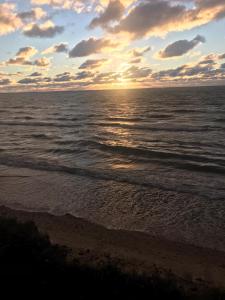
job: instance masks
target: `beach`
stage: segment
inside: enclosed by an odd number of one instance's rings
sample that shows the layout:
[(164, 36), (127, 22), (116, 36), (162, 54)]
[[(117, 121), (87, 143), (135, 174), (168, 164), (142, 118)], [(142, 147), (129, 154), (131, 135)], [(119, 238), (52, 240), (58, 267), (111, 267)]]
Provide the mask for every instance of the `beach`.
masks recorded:
[(126, 271), (150, 274), (156, 269), (165, 272), (171, 271), (176, 276), (184, 281), (191, 282), (202, 283), (220, 287), (225, 287), (225, 256), (223, 252), (211, 250), (189, 245), (156, 238), (144, 233), (121, 230), (111, 230), (104, 227), (87, 221), (81, 218), (77, 218), (68, 214), (61, 216), (55, 216), (47, 213), (29, 212), (18, 210), (13, 210), (4, 206), (0, 206), (0, 216), (11, 218), (15, 218), (22, 222), (32, 221), (36, 224), (40, 231), (49, 235), (51, 241), (57, 244), (66, 246), (72, 250), (72, 257), (85, 264), (92, 265), (104, 263), (113, 261)]

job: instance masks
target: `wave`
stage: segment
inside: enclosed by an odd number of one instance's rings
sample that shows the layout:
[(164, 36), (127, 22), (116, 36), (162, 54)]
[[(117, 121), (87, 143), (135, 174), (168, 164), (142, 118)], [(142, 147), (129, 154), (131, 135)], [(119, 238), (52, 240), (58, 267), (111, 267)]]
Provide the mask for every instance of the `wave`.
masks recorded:
[(100, 122), (96, 123), (94, 122), (90, 122), (86, 124), (92, 126), (112, 127), (115, 127), (129, 129), (135, 130), (150, 131), (154, 131), (173, 132), (188, 132), (192, 133), (195, 132), (199, 132), (214, 131), (223, 130), (224, 128), (213, 126), (190, 127), (191, 126), (185, 127), (180, 127), (182, 126), (176, 127), (168, 127), (168, 123), (167, 126), (167, 127), (162, 126), (156, 127), (152, 126), (151, 124), (143, 126), (141, 125), (122, 124), (120, 123), (108, 123)]
[(108, 121), (128, 122), (134, 122), (145, 121), (145, 118), (135, 117), (109, 117), (107, 118), (103, 118), (103, 120)]
[(167, 151), (156, 151), (148, 149), (144, 149), (132, 147), (128, 147), (119, 145), (113, 145), (105, 144), (90, 140), (81, 140), (78, 144), (83, 147), (91, 147), (96, 148), (100, 150), (105, 151), (116, 153), (123, 154), (127, 156), (146, 157), (147, 158), (157, 158), (161, 160), (165, 159), (167, 160), (176, 159), (176, 161), (180, 160), (183, 161), (183, 160), (191, 162), (198, 162), (208, 164), (212, 163), (213, 164), (217, 163), (225, 166), (225, 160), (221, 159), (213, 158), (207, 157), (209, 156), (197, 155), (192, 155), (188, 154), (171, 152)]
[(80, 124), (66, 124), (58, 123), (60, 124), (55, 123), (39, 122), (15, 122), (5, 121), (7, 122), (1, 121), (0, 124), (0, 126), (23, 126), (28, 127), (26, 126), (39, 127), (45, 126), (48, 127), (59, 127), (66, 128), (79, 127), (82, 125)]
[(72, 145), (76, 146), (77, 145), (77, 141), (71, 140), (58, 140), (54, 142), (56, 143), (54, 144), (59, 145), (69, 145), (74, 146)]
[(28, 137), (31, 137), (37, 139), (44, 139), (49, 140), (47, 139), (52, 139), (54, 138), (46, 134), (32, 134)]
[(58, 154), (75, 154), (84, 152), (85, 150), (73, 148), (72, 149), (70, 148), (54, 148), (50, 149), (44, 151), (47, 153)]
[(23, 120), (21, 121), (26, 120), (34, 120), (35, 118), (34, 117), (26, 116), (17, 116), (13, 117), (13, 120)]
[[(133, 185), (137, 185), (145, 187), (157, 188), (165, 191), (182, 192), (191, 194), (196, 195), (203, 196), (210, 199), (210, 195), (205, 194), (204, 192), (192, 190), (189, 185), (185, 192), (184, 187), (180, 187), (167, 184), (166, 185), (160, 180), (152, 182), (142, 176), (130, 176), (130, 174), (119, 174), (115, 172), (108, 172), (102, 169), (97, 169), (91, 168), (91, 169), (76, 167), (71, 167), (63, 165), (55, 164), (51, 164), (45, 161), (39, 161), (35, 163), (28, 159), (24, 159), (6, 156), (0, 158), (0, 164), (13, 167), (23, 168), (27, 168), (35, 170), (41, 170), (51, 172), (58, 172), (73, 175), (92, 178), (98, 180), (114, 181), (120, 183), (124, 183)], [(221, 199), (220, 195), (214, 196), (214, 200), (216, 198)]]
[[(223, 130), (223, 132), (225, 128), (216, 126), (211, 126), (207, 125), (199, 127), (191, 127), (189, 126), (185, 127), (179, 126), (181, 127), (177, 127), (159, 126), (157, 127), (150, 124), (146, 125), (127, 124), (121, 123), (109, 122), (88, 122), (83, 125), (87, 126), (108, 127), (110, 127), (121, 128), (133, 130), (149, 131), (155, 132), (153, 131), (170, 132), (188, 132), (192, 133), (197, 132), (217, 132)], [(75, 123), (71, 120), (67, 118), (67, 123), (48, 122), (42, 121), (44, 122), (27, 122), (23, 121), (19, 122), (15, 121), (0, 121), (0, 126), (12, 126), (37, 127), (41, 127), (45, 126), (46, 127), (67, 128), (82, 127), (82, 123)], [(73, 122), (74, 123), (69, 123), (69, 122)]]

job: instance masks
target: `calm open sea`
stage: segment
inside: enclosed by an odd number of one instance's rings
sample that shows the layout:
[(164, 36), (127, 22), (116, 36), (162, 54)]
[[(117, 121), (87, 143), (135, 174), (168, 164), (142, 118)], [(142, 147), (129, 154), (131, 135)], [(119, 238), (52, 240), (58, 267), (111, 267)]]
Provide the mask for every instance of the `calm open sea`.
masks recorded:
[[(141, 230), (155, 234), (218, 248), (225, 248), (225, 87), (205, 87), (203, 88), (185, 88), (102, 91), (0, 94), (0, 162), (4, 171), (11, 166), (33, 170), (43, 170), (52, 178), (53, 174), (57, 174), (57, 182), (62, 184), (61, 191), (59, 183), (55, 188), (57, 201), (48, 203), (48, 191), (45, 202), (46, 210), (72, 213), (112, 227)], [(39, 208), (39, 201), (35, 200), (18, 199), (26, 207)], [(0, 200), (4, 203), (9, 201), (11, 191), (4, 189), (4, 180)], [(26, 189), (28, 198), (32, 192), (32, 185), (30, 191)]]

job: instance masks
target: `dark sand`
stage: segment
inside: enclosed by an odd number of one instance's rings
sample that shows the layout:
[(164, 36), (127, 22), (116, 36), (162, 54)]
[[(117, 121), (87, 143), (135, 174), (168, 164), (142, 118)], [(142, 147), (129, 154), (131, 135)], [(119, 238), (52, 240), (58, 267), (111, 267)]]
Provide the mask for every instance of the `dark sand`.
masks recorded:
[(22, 222), (33, 220), (40, 230), (48, 234), (52, 242), (62, 245), (65, 245), (72, 249), (72, 254), (82, 262), (87, 263), (98, 263), (107, 259), (114, 260), (124, 268), (130, 271), (134, 270), (140, 272), (151, 272), (156, 267), (163, 270), (170, 270), (176, 275), (186, 280), (202, 280), (217, 286), (225, 286), (225, 253), (210, 249), (199, 248), (194, 246), (158, 239), (147, 234), (139, 232), (135, 232), (120, 230), (109, 230), (102, 226), (94, 224), (83, 219), (74, 217), (70, 215), (56, 216), (47, 213), (27, 212), (19, 210), (13, 210), (1, 205), (0, 210), (0, 216), (15, 217)]

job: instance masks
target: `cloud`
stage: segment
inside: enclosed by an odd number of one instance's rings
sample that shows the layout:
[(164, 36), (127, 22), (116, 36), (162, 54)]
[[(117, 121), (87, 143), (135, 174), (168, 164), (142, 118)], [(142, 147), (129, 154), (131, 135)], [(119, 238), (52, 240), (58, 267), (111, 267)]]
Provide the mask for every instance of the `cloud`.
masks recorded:
[(222, 53), (219, 57), (219, 59), (222, 59), (220, 60), (225, 59), (225, 52), (223, 55)]
[[(215, 20), (218, 19), (225, 17), (225, 2), (222, 0), (196, 0), (196, 5), (199, 10), (205, 11), (207, 14), (212, 13)], [(211, 11), (214, 10), (214, 12)]]
[(8, 76), (6, 77), (18, 76), (22, 75), (22, 72), (11, 73), (5, 72), (0, 72), (0, 77), (3, 78), (1, 77), (5, 77)]
[(64, 31), (64, 27), (55, 25), (53, 22), (49, 21), (48, 21), (41, 25), (35, 24), (31, 25), (24, 29), (23, 34), (29, 37), (31, 37), (48, 38), (52, 38), (56, 35), (61, 33)]
[(7, 61), (6, 62), (7, 65), (32, 65), (32, 63), (29, 59), (37, 53), (37, 51), (34, 47), (28, 46), (27, 47), (23, 47), (19, 49), (14, 58), (12, 58)]
[(31, 78), (25, 77), (27, 78), (24, 78), (18, 81), (19, 84), (32, 84), (47, 83), (51, 82), (53, 80), (49, 77), (47, 77), (41, 78), (43, 77), (37, 78)]
[(33, 56), (37, 53), (37, 51), (34, 47), (30, 46), (26, 46), (28, 47), (24, 47), (20, 48), (16, 54), (16, 57), (20, 57), (25, 59), (29, 58)]
[(138, 48), (131, 50), (131, 55), (134, 57), (141, 57), (146, 53), (150, 51), (151, 51), (151, 47), (147, 47), (143, 48)]
[(95, 76), (94, 77), (91, 84), (95, 85), (102, 84), (108, 84), (117, 82), (121, 77), (122, 76), (118, 73), (114, 72), (102, 72), (104, 73), (100, 73)]
[(59, 43), (61, 44), (52, 45), (54, 46), (50, 47), (43, 51), (43, 54), (58, 53), (67, 53), (69, 51), (68, 46), (66, 43)]
[(72, 80), (75, 79), (75, 76), (71, 75), (71, 73), (69, 72), (65, 72), (63, 73), (57, 74), (55, 78), (54, 79), (55, 82), (67, 82)]
[(93, 58), (93, 60), (89, 59), (91, 60), (87, 60), (81, 65), (80, 65), (79, 69), (92, 69), (97, 68), (103, 65), (107, 60), (108, 59), (98, 59), (94, 60)]
[(30, 77), (37, 77), (42, 76), (42, 73), (36, 72), (34, 72), (30, 74)]
[[(31, 0), (31, 3), (35, 5), (48, 5), (52, 7), (53, 8), (58, 9), (73, 10), (77, 12), (77, 13), (92, 12), (94, 11), (99, 12), (104, 10), (110, 2), (114, 2), (111, 0)], [(127, 6), (136, 1), (134, 0), (123, 0), (119, 1), (125, 6)]]
[(202, 58), (198, 63), (194, 64), (189, 64), (180, 66), (174, 69), (163, 70), (152, 74), (152, 79), (156, 80), (160, 82), (167, 81), (178, 81), (182, 82), (184, 80), (197, 80), (201, 81), (208, 80), (216, 80), (225, 79), (225, 70), (223, 70), (222, 65), (218, 66), (217, 62), (217, 58), (218, 60), (220, 56), (214, 55), (207, 56)]
[(36, 79), (30, 78), (24, 78), (20, 80), (19, 79), (18, 83), (23, 84), (32, 84), (40, 82), (39, 81), (39, 80), (35, 78)]
[(44, 57), (37, 59), (32, 63), (32, 65), (40, 67), (48, 67), (50, 64), (50, 60), (48, 58)]
[(77, 12), (78, 13), (91, 11), (96, 1), (90, 0), (32, 0), (31, 3), (37, 5), (49, 5), (53, 7), (54, 8), (58, 9), (73, 10)]
[(0, 4), (0, 35), (8, 34), (24, 27), (27, 22), (32, 21), (38, 20), (46, 16), (46, 12), (41, 8), (35, 8), (29, 11), (22, 12), (18, 13), (16, 11), (16, 5), (12, 3), (4, 3)]
[(164, 0), (144, 0), (142, 1), (130, 0), (48, 0), (32, 0), (32, 3), (38, 5), (49, 5), (54, 8), (61, 9), (75, 10), (77, 12), (91, 12), (96, 11), (100, 12), (99, 16), (93, 19), (89, 25), (90, 29), (99, 26), (113, 33), (125, 32), (133, 39), (141, 38), (145, 36), (157, 35), (161, 36), (172, 31), (177, 31), (188, 30), (225, 17), (225, 4), (224, 0), (178, 0), (174, 1)]
[(139, 38), (149, 33), (153, 34), (155, 32), (165, 31), (165, 27), (167, 26), (183, 14), (185, 7), (180, 5), (172, 6), (167, 2), (163, 1), (147, 1), (134, 7), (126, 17), (122, 19), (120, 23), (116, 26), (114, 28), (112, 32), (116, 33), (121, 32), (126, 32), (130, 34), (135, 38)]
[(2, 3), (4, 4), (0, 4), (0, 35), (2, 35), (10, 33), (17, 30), (18, 29), (23, 25), (21, 18), (19, 17), (15, 11), (15, 6), (14, 4), (6, 3)]
[(50, 65), (50, 63), (49, 59), (45, 58), (46, 57), (35, 59), (37, 60), (32, 61), (29, 59), (37, 53), (37, 51), (34, 47), (28, 46), (27, 47), (23, 47), (19, 49), (14, 58), (12, 58), (5, 62), (6, 65), (18, 65), (29, 66), (46, 67)]
[[(17, 82), (21, 85), (29, 85), (29, 89), (36, 88), (48, 90), (55, 89), (77, 89), (94, 88), (105, 85), (120, 86), (124, 81), (137, 87), (144, 86), (161, 85), (163, 86), (168, 85), (172, 86), (181, 85), (190, 85), (194, 83), (201, 84), (210, 84), (218, 82), (224, 82), (225, 78), (225, 64), (220, 64), (220, 54), (211, 54), (206, 56), (201, 57), (197, 63), (191, 63), (179, 66), (179, 67), (154, 72), (148, 67), (131, 66), (122, 72), (99, 72), (97, 71), (93, 72), (89, 69), (78, 72), (75, 75), (70, 72), (65, 72), (55, 75), (54, 78), (41, 76), (41, 73), (37, 74), (33, 73), (28, 77), (25, 77)], [(7, 75), (3, 74), (3, 78)], [(11, 84), (9, 88), (13, 88)], [(30, 76), (34, 74), (36, 76)], [(5, 84), (7, 86), (6, 81)]]
[(47, 16), (47, 13), (41, 8), (38, 7), (36, 8), (31, 9), (33, 10), (21, 12), (17, 14), (18, 17), (24, 21), (40, 20), (41, 19)]
[(169, 45), (163, 50), (159, 52), (159, 57), (162, 58), (169, 58), (174, 57), (181, 56), (185, 54), (191, 50), (198, 45), (198, 44), (203, 43), (206, 41), (204, 37), (199, 35), (197, 35), (194, 39), (190, 41), (186, 40), (180, 40), (173, 43)]
[(134, 59), (133, 59), (129, 62), (132, 64), (136, 64), (141, 63), (142, 59), (139, 57)]
[[(117, 33), (124, 32), (130, 35), (134, 39), (141, 38), (145, 36), (159, 35), (160, 36), (172, 31), (180, 31), (189, 29), (206, 24), (214, 20), (224, 17), (225, 7), (225, 2), (222, 0), (196, 0), (196, 2), (190, 1), (178, 1), (147, 0), (145, 1), (141, 1), (129, 11), (129, 13), (123, 17), (119, 23), (109, 30), (113, 33)], [(188, 2), (193, 5), (185, 6)], [(182, 2), (181, 6), (178, 2)]]
[(76, 73), (76, 75), (75, 79), (80, 80), (86, 79), (92, 77), (93, 77), (93, 73), (92, 73), (89, 71), (84, 71)]
[(215, 65), (217, 62), (216, 61), (221, 58), (220, 57), (219, 55), (212, 54), (208, 54), (210, 55), (205, 56), (200, 60), (199, 64), (202, 65)]
[(113, 21), (117, 21), (121, 19), (123, 15), (123, 13), (125, 9), (122, 3), (118, 0), (111, 0), (108, 5), (104, 12), (100, 14), (100, 16), (93, 19), (89, 25), (89, 28), (92, 29), (99, 26), (105, 28), (103, 27), (107, 27), (109, 23)]
[(4, 63), (7, 65), (23, 65), (25, 66), (32, 65), (32, 62), (24, 59), (25, 58), (19, 57), (14, 57), (16, 58), (11, 58), (7, 61)]
[(2, 86), (9, 85), (11, 82), (11, 80), (9, 79), (0, 79), (0, 85)]
[(69, 57), (73, 58), (74, 57), (83, 57), (88, 56), (92, 54), (100, 53), (102, 49), (107, 48), (117, 47), (117, 44), (111, 42), (110, 40), (102, 38), (98, 39), (92, 38), (87, 39), (89, 40), (84, 40), (78, 43), (69, 53)]
[(127, 70), (123, 72), (123, 78), (130, 79), (135, 79), (148, 77), (152, 72), (153, 71), (149, 68), (147, 67), (143, 67), (141, 68), (136, 66), (132, 66), (127, 69)]

